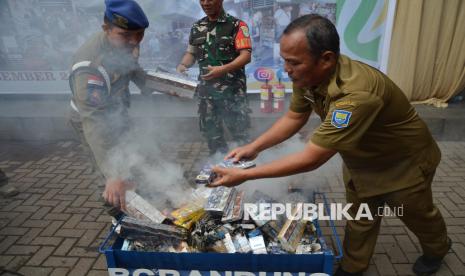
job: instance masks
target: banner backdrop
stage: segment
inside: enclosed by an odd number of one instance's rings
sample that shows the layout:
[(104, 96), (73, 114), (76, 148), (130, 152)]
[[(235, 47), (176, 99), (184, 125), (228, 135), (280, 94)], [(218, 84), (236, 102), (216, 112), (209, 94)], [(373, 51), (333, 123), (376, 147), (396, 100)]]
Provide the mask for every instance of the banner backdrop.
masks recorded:
[(392, 26), (395, 4), (395, 0), (337, 0), (337, 28), (340, 35), (341, 43), (341, 52), (349, 56), (354, 59), (364, 62), (374, 67), (379, 68), (385, 71), (383, 64), (387, 62), (389, 47), (390, 35), (392, 30)]
[[(68, 93), (69, 88), (66, 78), (73, 54), (92, 34), (101, 30), (104, 9), (103, 0), (58, 0), (54, 1), (42, 0), (5, 0), (0, 2), (0, 93)], [(291, 86), (290, 80), (283, 69), (283, 61), (279, 55), (279, 38), (286, 25), (299, 16), (311, 13), (317, 13), (326, 17), (337, 24), (341, 37), (341, 47), (342, 53), (379, 67), (386, 19), (386, 8), (388, 0), (259, 0), (224, 0), (225, 11), (243, 20), (248, 24), (252, 39), (253, 51), (252, 62), (246, 66), (249, 93), (259, 92), (262, 85), (266, 83), (276, 86), (281, 82), (289, 93)], [(164, 1), (138, 0), (149, 18), (150, 26), (146, 31), (141, 47), (140, 63), (144, 69), (154, 69), (158, 67), (173, 71), (181, 59), (187, 46), (190, 28), (193, 22), (205, 16), (197, 0), (169, 0)], [(198, 70), (195, 66), (188, 71), (191, 78), (197, 78)]]

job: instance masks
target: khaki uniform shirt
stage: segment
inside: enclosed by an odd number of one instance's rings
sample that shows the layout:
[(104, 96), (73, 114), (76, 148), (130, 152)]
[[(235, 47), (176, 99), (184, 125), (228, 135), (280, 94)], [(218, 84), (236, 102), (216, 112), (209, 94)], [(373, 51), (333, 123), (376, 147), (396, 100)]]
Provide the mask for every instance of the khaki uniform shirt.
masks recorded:
[[(92, 65), (73, 71), (70, 77), (70, 86), (73, 93), (72, 100), (78, 110), (85, 138), (93, 153), (99, 168), (106, 177), (117, 176), (117, 172), (113, 171), (109, 161), (109, 152), (114, 148), (118, 141), (129, 127), (129, 120), (127, 110), (130, 104), (129, 91), (129, 82), (133, 81), (144, 93), (150, 92), (144, 88), (146, 75), (139, 65), (137, 56), (123, 55), (112, 48), (103, 32), (93, 35), (78, 51), (73, 58), (73, 65), (86, 61), (91, 61)], [(111, 87), (109, 91), (104, 75), (95, 68), (102, 66), (107, 74)]]
[(322, 123), (314, 132), (311, 138), (311, 142), (322, 147), (335, 150), (339, 152), (344, 162), (344, 181), (346, 185), (352, 180), (353, 185), (359, 197), (367, 197), (387, 193), (416, 185), (424, 181), (426, 176), (434, 172), (440, 160), (440, 152), (426, 125), (420, 118), (401, 90), (386, 76), (381, 72), (363, 63), (352, 60), (345, 56), (341, 55), (338, 61), (336, 70), (329, 81), (313, 89), (294, 89), (291, 101), (290, 110), (300, 113), (314, 111), (320, 116)]

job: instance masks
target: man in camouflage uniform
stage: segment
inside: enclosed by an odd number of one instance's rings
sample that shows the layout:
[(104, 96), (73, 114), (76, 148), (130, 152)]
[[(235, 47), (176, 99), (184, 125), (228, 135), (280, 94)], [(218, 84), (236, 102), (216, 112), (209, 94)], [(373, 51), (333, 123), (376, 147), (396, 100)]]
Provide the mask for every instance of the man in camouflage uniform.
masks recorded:
[(211, 155), (218, 151), (224, 153), (228, 150), (223, 131), (223, 123), (230, 133), (234, 141), (241, 143), (248, 142), (248, 129), (250, 125), (249, 110), (246, 93), (246, 79), (244, 66), (251, 61), (251, 41), (246, 23), (224, 12), (222, 0), (200, 0), (200, 4), (207, 16), (194, 23), (190, 34), (189, 43), (186, 53), (177, 67), (177, 71), (183, 73), (197, 60), (200, 68), (198, 95), (200, 100), (198, 109), (200, 130), (207, 140)]
[(138, 4), (132, 0), (105, 0), (106, 9), (104, 18), (103, 31), (94, 35), (75, 53), (69, 80), (72, 93), (71, 110), (71, 124), (79, 135), (84, 148), (92, 153), (94, 164), (103, 175), (106, 180), (105, 190), (103, 195), (106, 201), (113, 206), (125, 209), (125, 191), (132, 186), (127, 176), (123, 176), (120, 171), (109, 163), (111, 151), (117, 149), (118, 140), (126, 134), (130, 126), (128, 112), (128, 108), (130, 103), (129, 82), (133, 81), (141, 90), (144, 94), (151, 93), (145, 86), (145, 73), (138, 63), (139, 47), (149, 23), (144, 13)]

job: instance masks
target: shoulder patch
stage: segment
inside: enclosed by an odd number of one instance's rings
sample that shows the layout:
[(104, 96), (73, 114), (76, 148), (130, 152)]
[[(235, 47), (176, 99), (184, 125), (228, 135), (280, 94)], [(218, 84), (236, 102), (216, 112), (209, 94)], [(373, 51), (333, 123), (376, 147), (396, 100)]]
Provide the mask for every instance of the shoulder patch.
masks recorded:
[(344, 110), (334, 110), (332, 114), (331, 124), (337, 128), (345, 128), (348, 126), (352, 112)]
[(243, 34), (245, 38), (248, 38), (250, 36), (249, 31), (247, 26), (242, 26), (240, 27)]
[(107, 100), (107, 96), (106, 89), (104, 85), (104, 81), (101, 77), (93, 75), (88, 76), (87, 85), (87, 94), (86, 103), (91, 106), (98, 107), (104, 106)]
[(247, 26), (245, 22), (241, 21), (240, 20), (239, 28), (235, 38), (235, 46), (236, 50), (249, 49), (252, 47), (251, 40), (248, 27)]
[(104, 82), (103, 78), (99, 77), (100, 76), (90, 75), (88, 78), (88, 84), (93, 85), (100, 86), (104, 86)]

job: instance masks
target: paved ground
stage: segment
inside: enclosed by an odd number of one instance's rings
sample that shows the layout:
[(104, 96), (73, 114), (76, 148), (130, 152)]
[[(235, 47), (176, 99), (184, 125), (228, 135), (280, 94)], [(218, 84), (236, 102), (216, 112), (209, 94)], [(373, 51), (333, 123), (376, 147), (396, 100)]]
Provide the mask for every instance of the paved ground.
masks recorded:
[[(100, 191), (96, 190), (97, 178), (90, 170), (87, 157), (82, 155), (79, 145), (72, 141), (63, 141), (58, 143), (44, 144), (5, 143), (0, 144), (0, 166), (10, 177), (10, 185), (19, 189), (20, 193), (12, 198), (0, 198), (0, 275), (107, 275), (105, 258), (98, 253), (98, 247), (109, 228), (109, 218), (103, 211), (99, 201)], [(436, 176), (433, 189), (436, 202), (446, 220), (450, 236), (454, 242), (451, 250), (445, 259), (445, 264), (437, 275), (465, 275), (465, 142), (440, 142), (443, 158)], [(418, 241), (396, 218), (388, 218), (384, 220), (372, 263), (366, 275), (411, 275), (411, 265), (420, 254)], [(164, 148), (173, 159), (182, 164), (186, 170), (192, 170), (199, 154), (205, 148), (204, 144), (197, 143), (169, 144)], [(330, 186), (325, 190), (332, 201), (344, 202), (344, 190), (340, 181), (337, 158), (323, 174)], [(343, 234), (343, 222), (339, 222), (338, 231)]]

